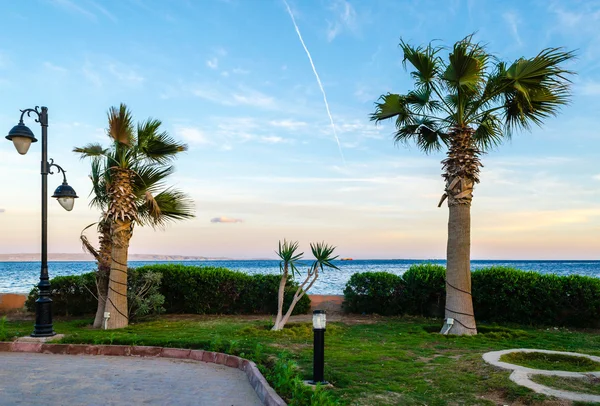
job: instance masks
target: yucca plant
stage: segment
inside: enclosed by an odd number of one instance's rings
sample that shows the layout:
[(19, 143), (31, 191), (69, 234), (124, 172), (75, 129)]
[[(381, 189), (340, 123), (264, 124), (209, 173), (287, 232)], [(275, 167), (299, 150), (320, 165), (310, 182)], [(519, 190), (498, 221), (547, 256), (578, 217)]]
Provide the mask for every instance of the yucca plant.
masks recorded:
[(296, 262), (302, 258), (303, 253), (296, 254), (299, 244), (297, 241), (289, 242), (284, 239), (283, 245), (280, 240), (277, 254), (281, 260), (279, 266), (281, 274), (281, 279), (278, 292), (278, 309), (275, 323), (272, 329), (275, 330), (281, 330), (280, 326), (283, 316), (283, 305), (285, 288), (290, 272), (292, 273), (292, 279), (297, 273), (299, 276), (299, 272), (296, 266)]
[(284, 275), (287, 281), (289, 274), (289, 270), (292, 269), (292, 277), (299, 273), (294, 263), (302, 258), (303, 253), (295, 254), (298, 247), (297, 241), (288, 243), (285, 239), (283, 244), (279, 243), (279, 248), (278, 255), (282, 260), (279, 267), (282, 271), (282, 280), (279, 291), (278, 314), (272, 330), (276, 331), (282, 330), (289, 319), (297, 302), (307, 293), (319, 277), (319, 271), (324, 271), (325, 268), (339, 269), (331, 262), (339, 256), (332, 256), (336, 247), (329, 245), (324, 242), (310, 244), (311, 251), (315, 259), (311, 266), (307, 269), (307, 276), (297, 289), (292, 299), (292, 301), (285, 315), (281, 316), (283, 309), (283, 289), (285, 288)]
[[(404, 94), (387, 93), (381, 96), (370, 119), (378, 122), (394, 118), (396, 129), (394, 140), (398, 143), (414, 142), (425, 154), (447, 148), (447, 157), (442, 162), (445, 191), (438, 206), (448, 199), (449, 215), (447, 253), (446, 307), (445, 314), (447, 321), (443, 331), (450, 334), (465, 335), (477, 334), (471, 295), (470, 264), (470, 210), (474, 185), (479, 182), (482, 154), (500, 144), (516, 130), (529, 129), (532, 124), (541, 125), (545, 119), (557, 114), (560, 107), (568, 103), (570, 97), (568, 76), (573, 73), (563, 66), (575, 55), (560, 48), (548, 48), (531, 58), (521, 58), (511, 63), (500, 61), (489, 53), (484, 45), (473, 41), (473, 35), (469, 35), (449, 49), (431, 45), (414, 47), (401, 40), (400, 47), (404, 55), (403, 64), (412, 66), (411, 76), (414, 82), (414, 89)], [(449, 51), (446, 57), (441, 57), (444, 51)]]
[(167, 186), (163, 183), (174, 170), (170, 163), (178, 154), (187, 150), (187, 146), (176, 141), (160, 128), (162, 124), (159, 120), (149, 119), (134, 127), (132, 115), (123, 103), (118, 108), (112, 107), (108, 113), (109, 128), (107, 132), (112, 142), (108, 149), (98, 144), (90, 144), (73, 150), (84, 158), (88, 157), (92, 159), (92, 168), (93, 198), (91, 204), (101, 209), (102, 215), (99, 223), (100, 241), (100, 248), (97, 252), (99, 267), (106, 268), (106, 260), (110, 261), (110, 268), (107, 289), (99, 274), (99, 308), (96, 316), (101, 315), (102, 293), (106, 291), (105, 311), (112, 313), (106, 328), (120, 328), (128, 325), (127, 304), (127, 267), (128, 247), (135, 225), (165, 226), (170, 221), (186, 219), (193, 217), (193, 202), (183, 193)]

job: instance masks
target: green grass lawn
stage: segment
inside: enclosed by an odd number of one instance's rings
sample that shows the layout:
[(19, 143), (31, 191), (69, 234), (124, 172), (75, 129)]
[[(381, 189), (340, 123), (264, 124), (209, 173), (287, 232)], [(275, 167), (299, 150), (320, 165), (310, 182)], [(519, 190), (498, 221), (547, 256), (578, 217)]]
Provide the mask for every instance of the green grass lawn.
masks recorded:
[[(417, 318), (362, 318), (346, 322), (328, 323), (326, 338), (326, 361), (325, 378), (333, 384), (331, 395), (343, 405), (451, 405), (544, 404), (548, 398), (516, 385), (508, 379), (510, 372), (497, 369), (483, 362), (481, 355), (488, 351), (515, 348), (534, 348), (600, 355), (600, 335), (598, 331), (580, 331), (549, 328), (511, 328), (480, 325), (480, 334), (473, 337), (442, 336), (437, 334), (441, 321)], [(269, 319), (228, 316), (165, 316), (158, 319), (142, 322), (121, 330), (107, 331), (92, 330), (87, 327), (92, 320), (55, 320), (55, 331), (66, 334), (64, 343), (126, 344), (164, 346), (215, 350), (234, 354), (268, 363), (285, 351), (300, 365), (300, 373), (305, 380), (312, 377), (312, 326), (308, 323), (289, 324), (282, 332), (272, 332), (268, 330)], [(31, 334), (32, 321), (8, 321), (4, 327), (9, 336)]]

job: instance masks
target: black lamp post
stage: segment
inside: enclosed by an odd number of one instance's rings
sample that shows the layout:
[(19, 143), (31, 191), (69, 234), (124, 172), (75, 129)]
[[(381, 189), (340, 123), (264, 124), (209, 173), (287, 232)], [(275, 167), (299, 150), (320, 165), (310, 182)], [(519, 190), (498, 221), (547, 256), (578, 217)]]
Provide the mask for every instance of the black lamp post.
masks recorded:
[(25, 155), (32, 143), (37, 141), (31, 130), (24, 124), (23, 118), (26, 113), (29, 118), (32, 112), (37, 115), (36, 122), (40, 123), (42, 130), (42, 157), (41, 164), (42, 186), (41, 194), (42, 218), (41, 266), (39, 287), (39, 296), (36, 302), (36, 319), (34, 327), (33, 337), (49, 337), (57, 334), (53, 331), (51, 290), (49, 280), (47, 260), (47, 175), (55, 173), (50, 170), (54, 167), (63, 174), (63, 184), (56, 189), (52, 197), (57, 198), (62, 207), (69, 211), (73, 209), (74, 199), (78, 197), (72, 187), (67, 184), (65, 172), (62, 167), (54, 163), (52, 159), (48, 163), (47, 152), (47, 141), (48, 111), (47, 107), (41, 107), (41, 112), (38, 106), (33, 109), (21, 110), (21, 116), (18, 124), (12, 128), (6, 138), (12, 141), (19, 154)]
[(326, 324), (326, 312), (323, 310), (314, 310), (313, 313), (314, 348), (313, 359), (313, 380), (309, 383), (314, 384), (328, 384), (324, 379), (324, 347)]

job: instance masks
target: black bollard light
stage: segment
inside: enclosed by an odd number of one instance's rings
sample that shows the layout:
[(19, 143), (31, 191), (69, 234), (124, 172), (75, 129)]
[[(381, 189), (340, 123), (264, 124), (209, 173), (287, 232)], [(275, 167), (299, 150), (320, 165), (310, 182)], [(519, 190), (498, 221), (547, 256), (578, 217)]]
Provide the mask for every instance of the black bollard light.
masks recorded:
[(323, 310), (315, 310), (313, 313), (314, 348), (313, 365), (313, 379), (311, 384), (328, 384), (324, 379), (324, 349), (326, 325), (326, 312)]

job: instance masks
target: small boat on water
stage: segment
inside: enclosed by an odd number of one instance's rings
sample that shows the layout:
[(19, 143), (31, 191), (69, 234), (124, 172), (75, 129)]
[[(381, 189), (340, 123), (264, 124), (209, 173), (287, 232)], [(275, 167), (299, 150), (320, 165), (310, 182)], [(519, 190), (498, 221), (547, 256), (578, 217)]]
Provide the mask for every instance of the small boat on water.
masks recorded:
[(349, 261), (353, 260), (353, 258), (340, 258), (341, 261)]

